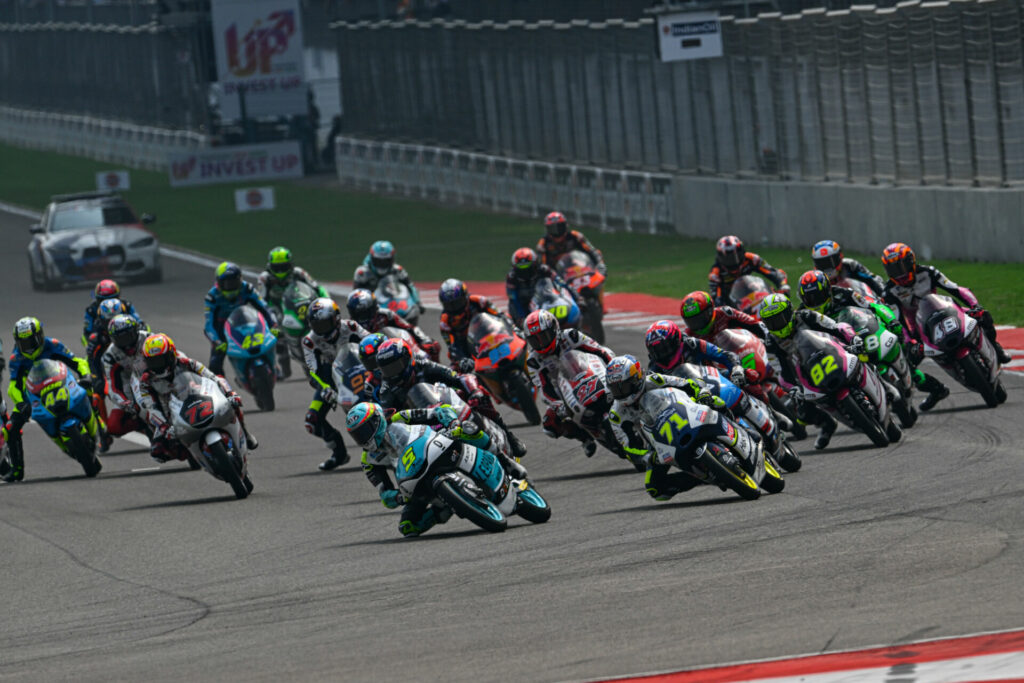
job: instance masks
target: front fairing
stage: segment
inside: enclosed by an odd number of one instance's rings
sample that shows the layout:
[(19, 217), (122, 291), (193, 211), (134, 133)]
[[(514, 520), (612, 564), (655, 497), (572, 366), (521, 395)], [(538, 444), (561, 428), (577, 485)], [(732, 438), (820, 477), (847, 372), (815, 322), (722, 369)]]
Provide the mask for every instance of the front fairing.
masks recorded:
[(229, 316), (225, 324), (225, 334), (228, 344), (227, 355), (234, 359), (245, 360), (269, 355), (273, 353), (277, 341), (275, 336), (270, 333), (270, 329), (263, 315), (251, 306), (245, 305), (234, 310)]

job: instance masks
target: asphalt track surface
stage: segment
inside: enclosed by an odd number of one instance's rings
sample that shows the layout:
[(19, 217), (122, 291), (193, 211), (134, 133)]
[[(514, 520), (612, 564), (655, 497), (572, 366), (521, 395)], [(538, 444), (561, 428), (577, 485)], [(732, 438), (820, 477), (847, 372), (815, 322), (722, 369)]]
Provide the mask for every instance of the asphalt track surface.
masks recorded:
[[(604, 450), (588, 461), (576, 443), (550, 440), (533, 427), (517, 430), (531, 449), (525, 462), (555, 511), (549, 524), (535, 526), (515, 520), (504, 534), (488, 535), (457, 517), (415, 541), (400, 538), (397, 513), (385, 509), (355, 463), (327, 475), (315, 469), (327, 451), (301, 427), (311, 390), (299, 379), (278, 386), (276, 413), (249, 413), (261, 445), (250, 461), (255, 493), (236, 502), (226, 484), (176, 463), (156, 468), (146, 452), (130, 442), (116, 445), (97, 480), (85, 480), (78, 465), (58, 452), (34, 424), (26, 427), (26, 481), (0, 487), (0, 674), (4, 680), (341, 680), (552, 681), (592, 679), (1020, 627), (1024, 624), (1024, 547), (1022, 382), (1011, 377), (1009, 402), (993, 411), (961, 389), (909, 432), (903, 444), (881, 450), (867, 447), (866, 438), (843, 432), (820, 454), (801, 442), (806, 464), (781, 493), (751, 503), (709, 487), (659, 503), (644, 494), (642, 477)], [(9, 352), (11, 324), (21, 315), (38, 315), (49, 334), (76, 341), (90, 292), (31, 293), (23, 253), (29, 220), (0, 213), (0, 233), (10, 249), (1, 277), (0, 332)], [(201, 334), (202, 298), (211, 281), (210, 269), (168, 260), (164, 285), (127, 287), (126, 294), (156, 329), (169, 332), (182, 349), (205, 360), (209, 349)], [(639, 333), (610, 332), (611, 347), (636, 354), (642, 346)], [(437, 314), (428, 314), (424, 325), (435, 333)], [(229, 255), (228, 244), (210, 248)]]

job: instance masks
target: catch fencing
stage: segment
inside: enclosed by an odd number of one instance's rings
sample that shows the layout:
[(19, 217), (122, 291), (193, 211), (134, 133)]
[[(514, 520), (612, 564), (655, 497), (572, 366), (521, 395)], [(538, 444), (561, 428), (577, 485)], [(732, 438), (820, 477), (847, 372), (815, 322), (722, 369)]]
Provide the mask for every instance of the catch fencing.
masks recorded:
[(358, 136), (450, 146), (496, 155), (572, 164), (767, 179), (912, 184), (1008, 185), (1024, 181), (1024, 58), (1021, 4), (1015, 0), (967, 0), (948, 2), (903, 2), (893, 9), (859, 5), (850, 10), (806, 10), (797, 15), (763, 14), (755, 19), (722, 18), (723, 58), (663, 63), (657, 55), (654, 19), (556, 22), (335, 22), (347, 131)]
[(336, 142), (336, 157), (339, 180), (345, 185), (362, 190), (395, 194), (449, 204), (468, 205), (505, 213), (536, 217), (555, 208), (564, 212), (571, 222), (600, 228), (652, 233), (675, 233), (671, 175), (541, 162), (467, 152), (456, 149), (339, 137)]

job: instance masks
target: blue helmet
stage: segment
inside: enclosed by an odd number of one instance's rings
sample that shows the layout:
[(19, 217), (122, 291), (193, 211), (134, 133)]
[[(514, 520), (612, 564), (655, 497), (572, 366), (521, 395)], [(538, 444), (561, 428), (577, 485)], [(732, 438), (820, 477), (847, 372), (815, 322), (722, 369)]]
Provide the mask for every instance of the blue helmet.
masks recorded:
[(358, 347), (358, 354), (365, 367), (370, 370), (377, 370), (377, 366), (376, 355), (381, 345), (389, 339), (382, 333), (372, 333), (361, 340)]
[(391, 241), (381, 240), (373, 243), (370, 249), (369, 254), (371, 266), (377, 274), (382, 274), (388, 272), (394, 266), (395, 258), (395, 249)]
[(383, 445), (387, 430), (387, 422), (383, 409), (379, 404), (371, 402), (363, 402), (357, 404), (350, 409), (346, 417), (346, 429), (355, 441), (366, 450), (377, 450)]
[(358, 323), (366, 327), (369, 325), (378, 309), (374, 293), (364, 289), (355, 289), (349, 295), (346, 306), (351, 318)]
[(229, 300), (234, 300), (240, 294), (242, 287), (242, 273), (240, 267), (234, 263), (225, 261), (218, 266), (215, 272), (215, 278), (216, 286), (223, 296)]
[(98, 316), (101, 320), (109, 322), (117, 315), (124, 314), (128, 312), (122, 301), (117, 298), (110, 298), (101, 301), (97, 310)]

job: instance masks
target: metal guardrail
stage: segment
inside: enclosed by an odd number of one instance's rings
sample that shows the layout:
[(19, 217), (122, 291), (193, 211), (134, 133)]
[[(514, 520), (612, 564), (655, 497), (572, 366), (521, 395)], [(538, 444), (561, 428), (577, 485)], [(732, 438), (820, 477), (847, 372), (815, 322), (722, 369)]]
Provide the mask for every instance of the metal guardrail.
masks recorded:
[(557, 207), (575, 224), (598, 227), (605, 230), (622, 230), (653, 233), (671, 233), (675, 231), (672, 196), (672, 179), (671, 175), (549, 163), (473, 153), (450, 148), (394, 143), (340, 137), (335, 141), (338, 178), (343, 184), (363, 190), (396, 194), (450, 204), (467, 205), (502, 212), (536, 217)]
[(193, 132), (138, 125), (91, 117), (26, 110), (0, 106), (0, 140), (18, 146), (42, 149), (107, 161), (132, 167), (162, 171), (167, 169), (167, 153), (180, 150), (209, 147), (209, 137)]
[(1024, 182), (1024, 10), (1016, 0), (958, 0), (934, 2), (908, 1), (890, 9), (866, 5), (838, 11), (807, 10), (795, 15), (763, 14), (756, 19), (722, 18), (725, 58), (665, 63), (656, 56), (654, 20), (556, 23), (433, 21), (335, 23), (347, 130), (356, 136), (451, 146), (497, 155), (601, 166), (629, 167), (737, 177), (906, 184), (1003, 185)]

